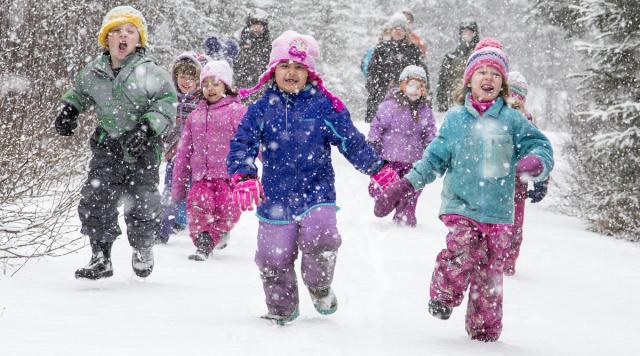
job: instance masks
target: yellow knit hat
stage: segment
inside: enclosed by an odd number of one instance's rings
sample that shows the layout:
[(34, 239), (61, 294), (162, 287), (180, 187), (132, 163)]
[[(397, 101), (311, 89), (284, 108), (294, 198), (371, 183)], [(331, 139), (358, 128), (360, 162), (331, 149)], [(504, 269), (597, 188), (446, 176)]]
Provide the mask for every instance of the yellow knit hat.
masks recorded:
[(103, 19), (101, 27), (98, 36), (98, 41), (101, 46), (105, 48), (108, 48), (107, 40), (107, 36), (113, 27), (127, 23), (131, 23), (137, 28), (140, 38), (140, 44), (142, 47), (146, 47), (147, 35), (147, 24), (142, 14), (134, 8), (130, 6), (119, 6), (110, 10)]

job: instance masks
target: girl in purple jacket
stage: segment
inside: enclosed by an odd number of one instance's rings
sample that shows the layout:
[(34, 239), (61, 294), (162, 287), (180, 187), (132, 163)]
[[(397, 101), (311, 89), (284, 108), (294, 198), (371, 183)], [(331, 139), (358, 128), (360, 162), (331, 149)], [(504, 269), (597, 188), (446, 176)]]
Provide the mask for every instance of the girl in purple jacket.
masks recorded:
[[(423, 68), (413, 65), (409, 65), (402, 70), (399, 79), (399, 88), (392, 89), (381, 104), (371, 124), (368, 139), (382, 159), (388, 161), (391, 167), (402, 177), (412, 169), (412, 163), (418, 160), (427, 146), (436, 136), (436, 129), (432, 111), (427, 102), (428, 89), (426, 85), (427, 77)], [(414, 228), (417, 222), (415, 213), (417, 201), (422, 190), (417, 190), (402, 199), (395, 211), (393, 221), (398, 224), (405, 224)], [(377, 197), (380, 191), (370, 185), (370, 193), (373, 197)]]
[(197, 107), (188, 117), (183, 130), (175, 160), (172, 179), (172, 201), (178, 202), (185, 198), (190, 176), (193, 182), (187, 197), (187, 211), (190, 236), (197, 249), (195, 255), (190, 255), (189, 259), (200, 261), (206, 260), (213, 249), (225, 247), (229, 232), (238, 221), (241, 211), (233, 204), (230, 180), (227, 174), (225, 161), (229, 150), (229, 142), (236, 132), (238, 124), (247, 110), (232, 89), (233, 72), (227, 61), (211, 61), (201, 70), (200, 83), (205, 100), (200, 101)]

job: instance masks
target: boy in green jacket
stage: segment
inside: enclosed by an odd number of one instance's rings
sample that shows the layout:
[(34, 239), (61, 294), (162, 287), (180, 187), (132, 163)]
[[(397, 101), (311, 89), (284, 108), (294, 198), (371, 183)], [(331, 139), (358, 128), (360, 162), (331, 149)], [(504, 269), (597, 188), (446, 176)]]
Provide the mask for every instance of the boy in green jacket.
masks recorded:
[(98, 43), (106, 50), (82, 69), (76, 77), (74, 86), (63, 95), (63, 107), (55, 122), (56, 131), (63, 136), (71, 136), (77, 125), (77, 116), (94, 105), (99, 124), (90, 140), (90, 144), (93, 156), (90, 162), (88, 177), (82, 189), (78, 210), (82, 225), (81, 232), (89, 237), (93, 255), (88, 265), (75, 271), (76, 278), (97, 279), (113, 276), (113, 270), (110, 255), (113, 242), (121, 232), (118, 223), (118, 204), (123, 200), (129, 243), (133, 247), (132, 268), (138, 277), (147, 277), (152, 271), (154, 262), (152, 248), (155, 239), (159, 232), (160, 195), (158, 191), (160, 155), (160, 136), (174, 125), (177, 96), (169, 74), (154, 63), (145, 53), (147, 38), (146, 21), (140, 12), (129, 6), (118, 6), (109, 11), (104, 18), (98, 36)]

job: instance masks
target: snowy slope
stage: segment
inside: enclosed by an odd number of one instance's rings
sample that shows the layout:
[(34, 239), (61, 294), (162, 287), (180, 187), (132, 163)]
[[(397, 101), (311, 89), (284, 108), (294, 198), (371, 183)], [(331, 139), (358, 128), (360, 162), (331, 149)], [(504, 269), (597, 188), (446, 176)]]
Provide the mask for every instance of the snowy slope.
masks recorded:
[(464, 331), (465, 302), (448, 321), (435, 320), (427, 314), (428, 285), (436, 254), (444, 245), (445, 228), (437, 219), (441, 180), (426, 188), (418, 205), (418, 227), (414, 229), (393, 226), (389, 218), (376, 220), (372, 213), (373, 204), (367, 193), (368, 178), (354, 169), (337, 153), (334, 161), (337, 178), (338, 202), (342, 209), (337, 217), (344, 244), (340, 250), (334, 285), (339, 301), (339, 311), (329, 318), (316, 313), (305, 290), (301, 289), (301, 318), (288, 327), (276, 327), (257, 317), (266, 312), (258, 273), (253, 261), (257, 220), (252, 214), (245, 214), (233, 233), (230, 245), (207, 262), (197, 263), (186, 258), (194, 249), (185, 232), (172, 238), (168, 245), (156, 247), (156, 269), (147, 280), (134, 279), (130, 264), (130, 249), (125, 239), (119, 239), (113, 249), (115, 277), (101, 281), (77, 281), (72, 272), (89, 260), (89, 249), (61, 258), (32, 261), (14, 277), (0, 279), (0, 355), (266, 355), (634, 355), (640, 347), (637, 336), (640, 322), (640, 247), (587, 232), (579, 220), (544, 211), (551, 199), (537, 205), (528, 204), (525, 222), (525, 238), (516, 276), (505, 278), (504, 330), (499, 343), (486, 344), (470, 341)]

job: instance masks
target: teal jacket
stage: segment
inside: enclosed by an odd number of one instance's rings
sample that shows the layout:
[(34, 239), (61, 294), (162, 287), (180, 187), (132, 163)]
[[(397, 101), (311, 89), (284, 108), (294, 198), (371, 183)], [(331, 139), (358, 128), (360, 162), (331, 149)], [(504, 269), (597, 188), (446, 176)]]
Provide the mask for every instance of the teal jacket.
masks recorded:
[(414, 163), (412, 170), (405, 176), (417, 190), (432, 182), (438, 176), (444, 176), (440, 214), (456, 214), (468, 217), (479, 222), (495, 224), (513, 224), (515, 168), (517, 161), (526, 155), (535, 155), (540, 158), (544, 166), (543, 172), (533, 181), (541, 181), (547, 178), (554, 165), (552, 148), (549, 140), (518, 111), (507, 106), (502, 98), (498, 98), (494, 104), (481, 116), (471, 105), (468, 94), (464, 106), (457, 106), (448, 111), (437, 136), (425, 150), (421, 159)]
[(90, 106), (94, 106), (99, 124), (108, 134), (112, 138), (118, 138), (125, 132), (134, 128), (138, 121), (147, 120), (156, 134), (161, 135), (175, 124), (177, 98), (175, 88), (168, 72), (155, 64), (151, 58), (145, 55), (143, 50), (138, 50), (126, 58), (119, 73), (115, 77), (109, 62), (109, 55), (107, 51), (86, 65), (76, 76), (74, 86), (64, 94), (63, 101), (73, 105), (80, 112), (87, 110)]

